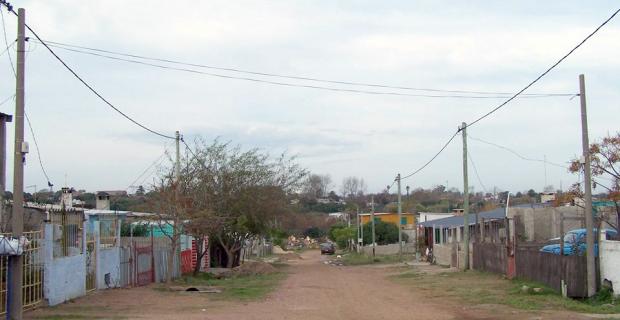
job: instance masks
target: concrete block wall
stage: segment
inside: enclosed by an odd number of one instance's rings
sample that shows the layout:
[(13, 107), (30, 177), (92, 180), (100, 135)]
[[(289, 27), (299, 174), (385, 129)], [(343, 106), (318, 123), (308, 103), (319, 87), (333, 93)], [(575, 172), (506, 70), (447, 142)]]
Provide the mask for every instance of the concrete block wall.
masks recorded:
[(81, 254), (67, 257), (57, 258), (53, 258), (53, 226), (47, 223), (45, 227), (43, 252), (44, 260), (43, 293), (48, 305), (53, 306), (81, 296), (85, 295), (86, 291), (86, 284), (85, 255)]
[[(97, 252), (97, 266), (96, 270), (97, 274), (97, 289), (103, 289), (119, 287), (121, 282), (120, 265), (120, 247), (114, 247), (101, 249)], [(109, 278), (106, 284), (106, 276)]]
[(600, 240), (600, 267), (601, 283), (606, 280), (611, 282), (616, 295), (620, 295), (620, 241)]
[(450, 266), (452, 262), (452, 258), (453, 244), (445, 244), (441, 245), (436, 243), (433, 247), (433, 254), (435, 258), (437, 264)]
[[(396, 242), (395, 244), (379, 245), (375, 247), (375, 255), (394, 255), (398, 254), (400, 249), (399, 245)], [(403, 252), (406, 254), (410, 254), (414, 253), (414, 246), (410, 243), (403, 243)], [(372, 245), (367, 245), (362, 248), (363, 253), (368, 255), (372, 255)]]

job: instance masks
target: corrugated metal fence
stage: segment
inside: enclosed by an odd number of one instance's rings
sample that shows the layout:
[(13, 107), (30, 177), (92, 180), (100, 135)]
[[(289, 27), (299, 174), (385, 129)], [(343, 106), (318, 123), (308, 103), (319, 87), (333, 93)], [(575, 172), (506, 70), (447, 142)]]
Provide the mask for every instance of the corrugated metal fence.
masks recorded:
[[(121, 257), (120, 261), (121, 275), (121, 286), (123, 287), (147, 285), (153, 282), (164, 282), (166, 277), (166, 273), (168, 266), (171, 242), (169, 238), (163, 237), (152, 238), (150, 237), (123, 237), (121, 240)], [(180, 277), (180, 267), (179, 254), (173, 256), (173, 278)]]

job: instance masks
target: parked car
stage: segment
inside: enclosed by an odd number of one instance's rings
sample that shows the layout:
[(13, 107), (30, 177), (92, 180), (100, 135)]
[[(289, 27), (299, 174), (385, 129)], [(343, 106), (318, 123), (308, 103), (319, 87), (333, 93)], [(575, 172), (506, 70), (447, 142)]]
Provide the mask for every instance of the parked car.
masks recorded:
[(321, 243), (320, 246), (321, 254), (335, 254), (335, 246), (334, 244), (330, 242), (325, 242), (327, 243)]
[[(581, 255), (585, 254), (586, 248), (586, 228), (570, 230), (564, 237), (563, 242), (564, 242), (563, 255)], [(560, 255), (561, 248), (560, 244), (553, 244), (544, 246), (539, 250), (542, 252), (546, 252), (555, 254)], [(610, 229), (602, 229), (606, 234), (606, 238), (617, 237), (617, 231)], [(595, 242), (594, 251), (596, 257), (598, 254), (598, 246)], [(594, 229), (595, 238), (599, 236), (598, 230)]]

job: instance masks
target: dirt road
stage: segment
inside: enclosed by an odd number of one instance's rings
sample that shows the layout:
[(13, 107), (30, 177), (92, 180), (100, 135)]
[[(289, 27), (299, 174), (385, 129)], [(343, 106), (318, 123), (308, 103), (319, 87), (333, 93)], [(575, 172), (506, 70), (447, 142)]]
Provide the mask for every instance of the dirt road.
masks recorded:
[(340, 267), (323, 264), (324, 259), (316, 250), (303, 253), (303, 260), (291, 261), (290, 274), (277, 290), (264, 300), (248, 303), (212, 301), (205, 295), (178, 294), (159, 291), (149, 287), (143, 288), (102, 291), (58, 307), (41, 309), (25, 315), (30, 318), (49, 319), (56, 315), (61, 319), (69, 315), (89, 315), (83, 318), (116, 319), (211, 319), (215, 320), (272, 319), (298, 319), (302, 320), (335, 319), (367, 320), (388, 319), (392, 320), (405, 319), (583, 319), (579, 315), (564, 313), (550, 313), (536, 314), (512, 309), (505, 306), (489, 305), (469, 306), (396, 283), (386, 277), (386, 273), (394, 272), (384, 266), (350, 267)]

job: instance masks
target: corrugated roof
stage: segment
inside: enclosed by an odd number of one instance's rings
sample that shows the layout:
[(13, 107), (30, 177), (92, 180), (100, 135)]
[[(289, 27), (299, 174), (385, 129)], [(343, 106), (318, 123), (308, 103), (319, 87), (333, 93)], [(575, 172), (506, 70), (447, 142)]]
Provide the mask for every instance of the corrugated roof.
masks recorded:
[[(425, 227), (431, 227), (434, 225), (437, 227), (441, 226), (445, 228), (448, 227), (456, 227), (464, 225), (464, 216), (455, 216), (451, 217), (445, 218), (419, 223), (418, 225)], [(493, 210), (479, 213), (479, 218), (490, 219), (501, 219), (505, 218), (505, 208), (498, 208)], [(476, 223), (476, 214), (468, 214), (469, 225), (472, 225)]]

